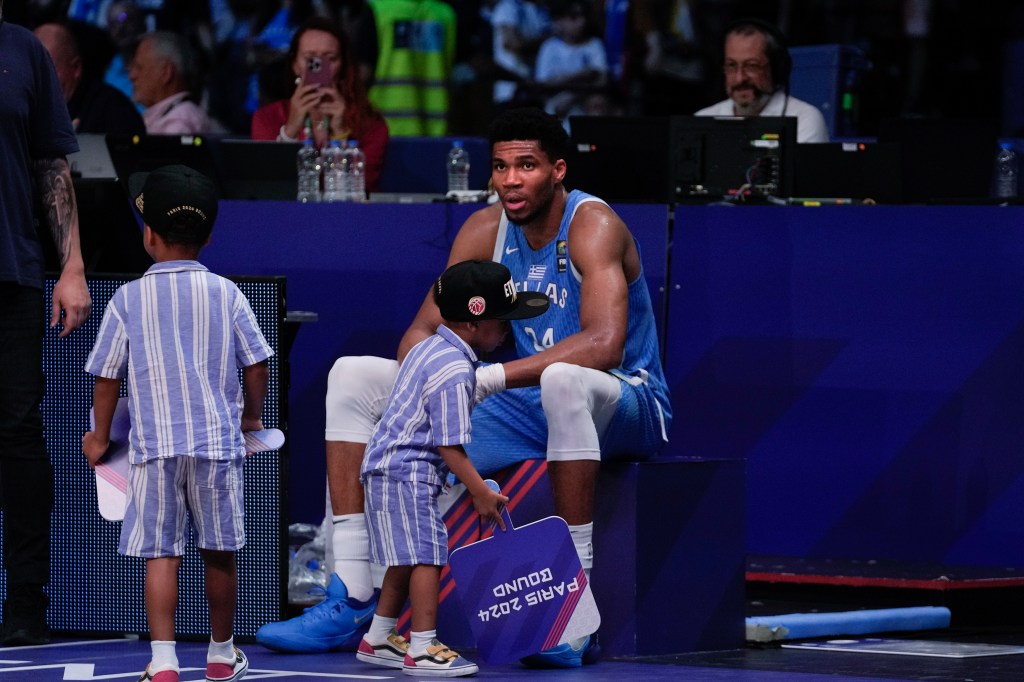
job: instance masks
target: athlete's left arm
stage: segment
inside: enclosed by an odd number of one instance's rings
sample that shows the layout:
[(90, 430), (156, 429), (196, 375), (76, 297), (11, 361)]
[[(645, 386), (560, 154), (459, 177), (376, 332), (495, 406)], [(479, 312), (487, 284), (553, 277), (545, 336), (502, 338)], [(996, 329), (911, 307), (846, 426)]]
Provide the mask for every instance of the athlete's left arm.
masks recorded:
[[(580, 297), (580, 331), (562, 340), (540, 353), (505, 363), (505, 386), (511, 388), (538, 384), (543, 368), (556, 362), (565, 362), (601, 370), (617, 367), (621, 364), (627, 329), (629, 265), (635, 254), (631, 235), (622, 220), (606, 205), (596, 202), (588, 202), (579, 207), (569, 230), (569, 250), (573, 264), (581, 274)], [(560, 309), (553, 303), (544, 317), (559, 314)]]

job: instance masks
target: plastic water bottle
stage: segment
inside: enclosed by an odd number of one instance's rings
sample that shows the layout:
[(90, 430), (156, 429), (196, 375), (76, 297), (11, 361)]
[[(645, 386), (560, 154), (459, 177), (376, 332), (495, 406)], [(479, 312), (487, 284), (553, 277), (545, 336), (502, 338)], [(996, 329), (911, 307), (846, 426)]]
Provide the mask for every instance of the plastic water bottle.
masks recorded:
[(365, 173), (365, 155), (358, 146), (357, 140), (351, 139), (348, 141), (347, 158), (348, 175), (347, 173), (348, 184), (346, 193), (348, 201), (359, 202), (366, 202)]
[(1011, 143), (1002, 142), (995, 158), (993, 192), (994, 197), (1003, 198), (1015, 197), (1018, 195), (1019, 169), (1018, 158)]
[(321, 165), (320, 156), (313, 144), (313, 140), (307, 138), (299, 149), (297, 156), (297, 169), (298, 181), (297, 200), (304, 203), (321, 202), (321, 191), (320, 187), (321, 177)]
[(470, 162), (468, 153), (464, 148), (462, 140), (454, 140), (447, 156), (447, 184), (448, 192), (457, 191), (465, 191), (469, 189), (469, 180)]
[(343, 168), (342, 159), (344, 151), (339, 140), (332, 140), (328, 146), (323, 149), (321, 156), (321, 161), (323, 172), (323, 202), (332, 202), (343, 201), (345, 197), (343, 191)]

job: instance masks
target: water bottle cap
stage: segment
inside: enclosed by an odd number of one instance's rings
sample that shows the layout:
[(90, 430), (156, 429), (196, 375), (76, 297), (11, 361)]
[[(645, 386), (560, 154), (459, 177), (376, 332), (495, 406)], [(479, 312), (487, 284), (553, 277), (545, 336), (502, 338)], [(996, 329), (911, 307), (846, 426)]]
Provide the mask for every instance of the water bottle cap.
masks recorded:
[(1012, 150), (1014, 145), (1010, 142), (1000, 142), (999, 146), (1003, 150)]
[(454, 147), (463, 147), (463, 141), (459, 139), (455, 139), (457, 140), (453, 140), (452, 145)]
[(358, 141), (355, 139), (349, 139), (346, 144), (350, 147), (354, 147), (358, 146)]
[(332, 139), (330, 142), (330, 146), (333, 147), (340, 147), (341, 145), (341, 141), (336, 139)]

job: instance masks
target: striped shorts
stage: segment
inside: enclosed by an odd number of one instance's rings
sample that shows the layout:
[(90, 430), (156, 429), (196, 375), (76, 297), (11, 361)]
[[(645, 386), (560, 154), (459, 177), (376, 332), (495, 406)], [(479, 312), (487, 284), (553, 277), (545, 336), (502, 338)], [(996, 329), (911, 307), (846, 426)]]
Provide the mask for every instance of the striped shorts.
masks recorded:
[(182, 556), (188, 539), (189, 517), (198, 548), (234, 552), (245, 544), (243, 500), (243, 460), (208, 460), (185, 456), (151, 460), (130, 466), (128, 475), (127, 508), (121, 532), (118, 551), (122, 554), (147, 558)]
[(442, 486), (418, 481), (398, 481), (382, 475), (369, 475), (364, 478), (365, 511), (370, 539), (370, 558), (373, 563), (389, 566), (410, 566), (420, 564), (442, 566), (448, 562), (448, 540), (447, 531), (437, 501)]

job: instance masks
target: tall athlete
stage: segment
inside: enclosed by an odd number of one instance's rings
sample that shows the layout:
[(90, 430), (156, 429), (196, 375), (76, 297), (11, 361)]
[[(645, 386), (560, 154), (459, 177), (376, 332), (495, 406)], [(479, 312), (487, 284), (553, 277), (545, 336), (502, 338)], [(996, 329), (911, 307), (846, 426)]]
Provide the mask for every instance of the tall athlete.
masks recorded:
[[(477, 369), (477, 406), (472, 415), (474, 439), (466, 448), (475, 466), (483, 475), (525, 459), (546, 457), (556, 511), (568, 523), (585, 570), (593, 566), (592, 527), (595, 486), (600, 460), (618, 457), (643, 458), (655, 455), (664, 443), (671, 415), (668, 391), (659, 359), (653, 311), (636, 242), (623, 221), (601, 199), (565, 188), (567, 136), (557, 119), (533, 108), (503, 112), (491, 125), (492, 181), (501, 202), (473, 213), (460, 230), (450, 252), (449, 263), (490, 258), (508, 266), (518, 289), (543, 292), (551, 299), (548, 313), (512, 324), (519, 359)], [(329, 494), (334, 530), (331, 546), (336, 574), (325, 602), (290, 621), (266, 625), (257, 634), (258, 641), (273, 648), (294, 651), (321, 651), (342, 646), (352, 635), (374, 599), (359, 473), (363, 452), (398, 371), (397, 361), (371, 357), (343, 357), (336, 362), (328, 379), (326, 439)], [(399, 345), (399, 361), (417, 343), (433, 334), (443, 319), (429, 294)], [(591, 637), (532, 656), (526, 663), (562, 667), (580, 666)]]

